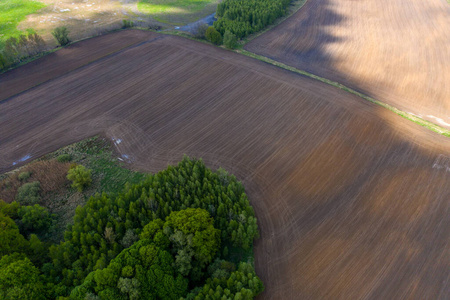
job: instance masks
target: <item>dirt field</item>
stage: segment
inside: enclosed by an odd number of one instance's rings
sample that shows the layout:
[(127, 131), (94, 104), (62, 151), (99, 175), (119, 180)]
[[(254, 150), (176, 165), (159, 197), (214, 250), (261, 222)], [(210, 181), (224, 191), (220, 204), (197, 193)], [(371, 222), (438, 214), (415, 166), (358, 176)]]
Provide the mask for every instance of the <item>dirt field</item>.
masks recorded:
[[(25, 76), (29, 70), (42, 70), (36, 76), (48, 78), (45, 83), (27, 91), (26, 82), (42, 80), (29, 78), (24, 82), (24, 92), (0, 102), (0, 173), (68, 144), (99, 133), (116, 140), (119, 152), (132, 168), (155, 172), (180, 160), (183, 154), (203, 158), (209, 167), (223, 166), (244, 183), (259, 220), (261, 238), (255, 243), (256, 268), (266, 287), (260, 299), (443, 299), (449, 295), (450, 179), (450, 139), (440, 136), (375, 105), (333, 87), (228, 51), (177, 37), (148, 34), (147, 42), (81, 67), (63, 75), (50, 67), (56, 62), (64, 64), (62, 57), (44, 59), (15, 71), (18, 76)], [(96, 53), (96, 42), (84, 44), (77, 53)], [(74, 53), (66, 52), (67, 61), (73, 61)], [(7, 78), (15, 77), (7, 73), (0, 76), (0, 82)], [(3, 96), (8, 86), (2, 86), (0, 90)]]
[(364, 0), (357, 1), (327, 0), (310, 0), (298, 12), (283, 23), (252, 41), (245, 48), (251, 51), (332, 80), (337, 81), (405, 111), (411, 112), (446, 128), (450, 128), (450, 54), (450, 7), (445, 0), (382, 0), (378, 1)]

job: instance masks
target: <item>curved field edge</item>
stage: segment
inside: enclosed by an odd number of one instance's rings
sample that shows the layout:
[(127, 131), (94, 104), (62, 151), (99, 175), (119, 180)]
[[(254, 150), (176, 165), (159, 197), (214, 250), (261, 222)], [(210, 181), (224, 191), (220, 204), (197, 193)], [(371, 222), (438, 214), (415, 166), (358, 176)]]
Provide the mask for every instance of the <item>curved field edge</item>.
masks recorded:
[(444, 128), (440, 126), (429, 121), (423, 119), (415, 115), (401, 110), (393, 106), (363, 94), (340, 83), (315, 75), (306, 71), (295, 68), (261, 55), (256, 54), (243, 49), (236, 50), (236, 52), (240, 53), (267, 63), (287, 70), (292, 72), (297, 73), (322, 82), (333, 86), (350, 93), (358, 96), (363, 99), (381, 106), (395, 113), (400, 116), (417, 124), (430, 130), (447, 137), (450, 137), (450, 130)]

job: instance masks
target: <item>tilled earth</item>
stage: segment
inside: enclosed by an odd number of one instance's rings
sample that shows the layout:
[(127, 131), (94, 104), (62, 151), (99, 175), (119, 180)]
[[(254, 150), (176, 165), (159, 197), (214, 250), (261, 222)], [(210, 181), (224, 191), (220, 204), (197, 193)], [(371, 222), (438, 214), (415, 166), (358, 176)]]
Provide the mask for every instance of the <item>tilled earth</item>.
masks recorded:
[(263, 34), (246, 45), (245, 49), (346, 85), (405, 111), (413, 113), (446, 128), (450, 127), (450, 6), (446, 0), (377, 0), (309, 0), (297, 13), (273, 29)]
[[(259, 221), (261, 237), (255, 244), (256, 268), (266, 287), (261, 299), (444, 299), (449, 295), (450, 173), (450, 139), (433, 133), (386, 110), (336, 88), (232, 52), (178, 37), (127, 31), (93, 39), (0, 76), (0, 154), (0, 172), (5, 172), (68, 144), (98, 134), (114, 139), (118, 152), (130, 168), (154, 172), (180, 160), (183, 154), (203, 158), (208, 166), (225, 168), (243, 182)], [(120, 49), (126, 33), (134, 36), (128, 49)], [(76, 59), (81, 52), (87, 55), (77, 63)], [(99, 45), (109, 40), (98, 55)]]

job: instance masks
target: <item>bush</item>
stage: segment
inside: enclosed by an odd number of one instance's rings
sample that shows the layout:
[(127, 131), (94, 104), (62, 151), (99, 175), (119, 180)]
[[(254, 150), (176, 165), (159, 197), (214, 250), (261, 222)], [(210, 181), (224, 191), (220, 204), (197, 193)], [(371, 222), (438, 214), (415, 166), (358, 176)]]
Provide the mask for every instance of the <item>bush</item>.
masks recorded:
[(37, 204), (40, 200), (40, 183), (39, 181), (35, 181), (33, 182), (27, 183), (20, 187), (17, 192), (16, 196), (16, 200), (19, 204), (24, 205), (32, 205)]
[(72, 180), (72, 187), (77, 188), (78, 192), (82, 192), (84, 187), (89, 186), (92, 182), (91, 174), (91, 170), (86, 169), (83, 165), (79, 165), (73, 168), (71, 168), (68, 172), (67, 177), (71, 182)]
[(207, 40), (208, 40), (214, 44), (217, 45), (221, 45), (222, 43), (222, 38), (221, 34), (213, 27), (211, 26), (207, 28), (205, 35)]
[(198, 38), (199, 39), (205, 39), (206, 35), (206, 31), (208, 28), (209, 27), (208, 24), (204, 23), (202, 23), (198, 25), (194, 28), (194, 37)]
[(64, 46), (71, 42), (70, 41), (68, 37), (69, 32), (67, 28), (65, 27), (56, 27), (52, 33), (52, 34), (57, 41), (61, 46)]
[(223, 41), (225, 46), (230, 49), (232, 49), (236, 48), (237, 44), (237, 38), (234, 34), (227, 30), (224, 35)]
[(25, 206), (21, 207), (18, 211), (18, 215), (20, 219), (20, 227), (22, 231), (26, 233), (37, 232), (43, 231), (48, 229), (52, 224), (52, 216), (47, 209), (39, 205), (35, 204), (34, 206)]
[(122, 27), (123, 29), (133, 27), (134, 25), (134, 23), (132, 21), (128, 20), (123, 20), (122, 25)]
[(18, 179), (21, 181), (25, 181), (30, 178), (31, 174), (31, 172), (22, 172), (18, 175)]
[(59, 155), (57, 158), (57, 161), (62, 163), (64, 162), (68, 162), (72, 160), (72, 156), (69, 154), (61, 154), (63, 155)]

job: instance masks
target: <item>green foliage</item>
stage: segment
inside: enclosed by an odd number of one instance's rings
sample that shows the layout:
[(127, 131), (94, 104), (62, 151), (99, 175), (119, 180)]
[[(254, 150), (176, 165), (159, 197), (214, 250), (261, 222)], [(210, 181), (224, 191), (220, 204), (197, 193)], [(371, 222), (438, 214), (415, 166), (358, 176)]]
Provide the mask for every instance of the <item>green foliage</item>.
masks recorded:
[[(192, 160), (186, 157), (176, 167), (169, 166), (167, 170), (145, 178), (140, 184), (127, 185), (122, 193), (95, 195), (83, 206), (77, 207), (73, 223), (64, 234), (64, 242), (50, 246), (33, 233), (48, 234), (53, 218), (46, 209), (38, 205), (22, 207), (17, 201), (10, 204), (0, 201), (0, 257), (5, 258), (0, 265), (0, 299), (62, 299), (69, 295), (71, 299), (179, 299), (183, 297), (202, 297), (202, 290), (212, 293), (208, 287), (213, 287), (215, 295), (228, 288), (229, 294), (238, 297), (252, 297), (260, 290), (257, 276), (254, 280), (251, 271), (236, 270), (235, 263), (250, 258), (253, 239), (258, 236), (256, 220), (241, 183), (220, 168), (216, 173), (206, 168), (201, 160)], [(219, 259), (229, 246), (233, 262)], [(234, 290), (226, 286), (229, 279), (239, 285)], [(28, 242), (20, 233), (18, 226), (29, 238)], [(251, 273), (245, 279), (241, 279), (241, 273)], [(247, 254), (236, 257), (237, 250)]]
[(122, 28), (124, 29), (126, 28), (130, 28), (134, 26), (134, 25), (133, 21), (127, 20), (124, 19), (122, 22)]
[(19, 218), (18, 216), (18, 212), (21, 206), (20, 205), (20, 204), (15, 201), (11, 203), (7, 203), (2, 200), (0, 200), (0, 213), (4, 214), (4, 215), (9, 217), (14, 220)]
[(33, 181), (35, 182), (26, 183), (19, 188), (16, 195), (16, 200), (19, 204), (24, 205), (32, 205), (37, 204), (40, 200), (40, 182), (38, 181)]
[(58, 27), (53, 30), (52, 33), (53, 36), (56, 40), (61, 46), (64, 46), (70, 43), (70, 40), (68, 36), (69, 35), (69, 31), (66, 27), (62, 26), (64, 27)]
[(28, 251), (28, 241), (21, 235), (17, 226), (11, 218), (4, 215), (0, 213), (0, 256), (7, 255), (16, 252), (20, 252), (20, 253)]
[(213, 27), (211, 26), (207, 28), (205, 35), (207, 40), (211, 42), (216, 45), (221, 45), (222, 43), (222, 35)]
[(31, 172), (22, 172), (18, 175), (18, 179), (21, 181), (25, 181), (28, 180), (31, 176)]
[(287, 8), (291, 0), (224, 0), (218, 5), (216, 13), (218, 20), (214, 22), (214, 27), (223, 35), (227, 30), (236, 35), (237, 38), (241, 39), (252, 33), (256, 32), (273, 23), (278, 18), (286, 14)]
[(25, 206), (21, 207), (18, 211), (18, 216), (20, 219), (20, 226), (23, 232), (27, 234), (30, 233), (36, 233), (41, 232), (50, 228), (53, 222), (53, 216), (48, 212), (47, 208), (45, 208), (36, 204), (37, 205), (31, 206)]
[(237, 44), (237, 38), (234, 34), (227, 30), (226, 30), (224, 34), (224, 38), (223, 40), (224, 44), (227, 48), (232, 49), (236, 48)]
[(212, 276), (207, 280), (205, 285), (200, 289), (193, 290), (190, 294), (187, 295), (185, 299), (223, 299), (224, 295), (226, 299), (252, 299), (257, 295), (262, 292), (264, 288), (262, 282), (255, 273), (253, 265), (249, 263), (243, 262), (240, 263), (237, 271), (232, 271), (228, 262), (219, 261), (219, 265), (214, 265)]
[(62, 154), (57, 157), (57, 161), (62, 163), (64, 162), (68, 162), (72, 160), (72, 156), (69, 154)]
[(45, 299), (44, 286), (39, 276), (39, 270), (34, 266), (30, 260), (22, 255), (15, 253), (16, 254), (3, 256), (0, 260), (0, 299), (15, 299), (19, 300), (26, 299)]
[(71, 291), (70, 299), (83, 299), (88, 295), (93, 296), (98, 295), (102, 299), (178, 299), (187, 293), (188, 283), (187, 279), (176, 273), (172, 266), (174, 262), (173, 258), (170, 253), (166, 250), (154, 245), (150, 239), (142, 239), (129, 248), (124, 250), (103, 269), (94, 271), (87, 276), (83, 283)]
[[(61, 276), (63, 285), (74, 286), (81, 284), (89, 273), (97, 268), (106, 267), (110, 261), (120, 253), (131, 241), (124, 242), (126, 233), (131, 231), (142, 238), (154, 239), (156, 246), (164, 248), (170, 243), (169, 238), (179, 240), (181, 245), (191, 233), (185, 233), (187, 229), (177, 223), (167, 227), (170, 232), (164, 233), (163, 221), (171, 212), (189, 208), (201, 208), (208, 211), (214, 219), (204, 223), (213, 222), (213, 227), (220, 230), (220, 245), (230, 245), (249, 250), (257, 233), (256, 219), (243, 188), (242, 184), (222, 170), (216, 173), (206, 168), (202, 160), (191, 160), (186, 157), (175, 167), (169, 166), (168, 169), (145, 179), (140, 184), (134, 185), (116, 196), (109, 196), (105, 194), (94, 196), (82, 207), (77, 207), (73, 225), (69, 227), (64, 236), (65, 241), (59, 245), (50, 247), (50, 254), (53, 262), (52, 277)], [(197, 273), (215, 252), (193, 247), (193, 254), (189, 248), (181, 247), (174, 249), (175, 257), (181, 249), (178, 267), (185, 266), (190, 270), (190, 274)], [(105, 228), (112, 228), (115, 237), (113, 244), (105, 238)], [(204, 235), (199, 234), (192, 242), (209, 241)], [(188, 254), (193, 258), (193, 265), (188, 266), (185, 259)], [(218, 245), (211, 241), (210, 246)]]
[(92, 182), (91, 174), (91, 170), (86, 169), (83, 165), (79, 165), (73, 168), (72, 168), (68, 171), (67, 178), (72, 181), (72, 187), (77, 188), (78, 192), (82, 192), (85, 187), (89, 186)]

